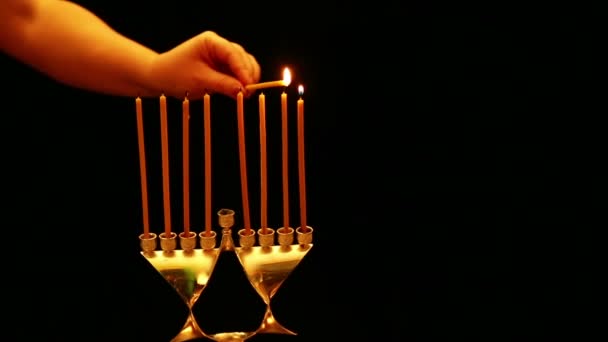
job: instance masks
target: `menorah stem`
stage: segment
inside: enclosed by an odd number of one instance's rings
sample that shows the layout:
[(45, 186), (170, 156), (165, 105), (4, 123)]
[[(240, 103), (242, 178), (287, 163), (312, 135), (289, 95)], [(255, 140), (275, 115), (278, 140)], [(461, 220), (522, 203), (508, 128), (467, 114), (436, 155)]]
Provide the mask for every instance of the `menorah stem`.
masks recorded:
[(234, 242), (231, 235), (231, 230), (228, 228), (224, 228), (222, 231), (222, 235), (220, 245), (220, 251), (234, 251), (235, 247)]
[(188, 317), (184, 325), (181, 330), (170, 342), (180, 342), (204, 338), (209, 338), (202, 331), (202, 330), (198, 325), (194, 316), (193, 312), (191, 308), (189, 308), (189, 312)]
[(272, 312), (270, 304), (268, 302), (266, 309), (264, 317), (260, 326), (257, 331), (259, 333), (285, 334), (288, 335), (297, 335), (296, 333), (286, 328), (277, 321), (274, 316)]

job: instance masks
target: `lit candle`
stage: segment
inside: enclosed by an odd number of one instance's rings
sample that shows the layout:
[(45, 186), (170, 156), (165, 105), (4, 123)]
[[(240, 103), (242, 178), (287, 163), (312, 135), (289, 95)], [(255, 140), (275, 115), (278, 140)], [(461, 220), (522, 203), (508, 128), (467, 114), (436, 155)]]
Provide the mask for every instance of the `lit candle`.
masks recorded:
[(283, 196), (283, 219), (284, 221), (283, 226), (285, 229), (289, 227), (289, 200), (288, 177), (288, 124), (287, 101), (287, 95), (284, 91), (281, 95), (282, 126), (282, 170), (283, 178), (282, 176)]
[(256, 90), (265, 88), (278, 87), (287, 87), (291, 82), (291, 74), (288, 68), (285, 68), (283, 74), (283, 79), (281, 80), (252, 84), (245, 86), (245, 88), (248, 92)]
[(190, 210), (189, 183), (189, 116), (190, 118), (189, 109), (189, 101), (187, 97), (183, 100), (182, 107), (182, 141), (182, 146), (183, 154), (182, 158), (183, 164), (183, 212), (184, 236), (189, 237), (190, 235)]
[(266, 182), (267, 178), (266, 155), (266, 127), (265, 120), (266, 122), (265, 113), (265, 96), (262, 92), (259, 96), (259, 115), (260, 137), (260, 165), (261, 169), (260, 173), (261, 181), (261, 225), (262, 233), (265, 234), (267, 230), (267, 186)]
[(243, 94), (241, 90), (237, 95), (237, 111), (238, 133), (239, 146), (240, 166), (241, 185), (243, 209), (245, 235), (249, 235), (251, 233), (251, 229), (249, 211), (248, 194), (247, 175), (246, 158), (245, 139), (244, 116)]
[(205, 93), (204, 98), (204, 135), (205, 173), (205, 235), (210, 237), (211, 229), (211, 181), (211, 144), (210, 121), (210, 95)]
[(297, 102), (297, 116), (298, 148), (299, 174), (300, 211), (301, 229), (305, 233), (308, 229), (306, 219), (306, 194), (305, 171), (304, 129), (304, 102), (302, 98), (304, 90), (302, 85), (299, 85), (298, 90), (300, 97)]
[(163, 197), (164, 209), (165, 237), (169, 239), (171, 232), (170, 198), (169, 175), (169, 164), (168, 141), (167, 114), (167, 107), (166, 98), (163, 93), (160, 97), (161, 138), (162, 162)]
[(136, 101), (136, 112), (138, 136), (138, 143), (140, 163), (140, 169), (141, 189), (143, 212), (143, 238), (148, 240), (149, 236), (149, 221), (148, 204), (147, 183), (146, 164), (144, 140), (143, 115), (141, 98), (137, 96)]

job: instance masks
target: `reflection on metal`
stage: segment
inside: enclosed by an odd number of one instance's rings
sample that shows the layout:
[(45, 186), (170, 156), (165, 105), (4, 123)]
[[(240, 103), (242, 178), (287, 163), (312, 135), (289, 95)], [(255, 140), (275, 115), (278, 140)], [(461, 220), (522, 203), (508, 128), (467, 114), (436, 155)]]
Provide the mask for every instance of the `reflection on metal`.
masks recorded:
[(300, 246), (274, 246), (264, 247), (258, 246), (247, 248), (236, 248), (236, 252), (240, 262), (250, 282), (263, 300), (266, 305), (266, 311), (262, 323), (256, 332), (260, 333), (275, 333), (295, 335), (295, 333), (283, 327), (275, 318), (272, 312), (270, 303), (272, 298), (289, 275), (296, 267), (312, 247), (312, 244)]

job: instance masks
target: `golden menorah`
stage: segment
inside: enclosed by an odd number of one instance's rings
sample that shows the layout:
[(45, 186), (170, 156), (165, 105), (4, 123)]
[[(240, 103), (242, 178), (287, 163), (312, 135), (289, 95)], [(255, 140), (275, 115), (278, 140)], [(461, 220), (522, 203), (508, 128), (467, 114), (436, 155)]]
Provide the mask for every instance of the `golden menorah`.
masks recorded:
[[(189, 235), (172, 233), (167, 237), (164, 232), (158, 235), (151, 233), (147, 239), (140, 235), (142, 254), (150, 263), (177, 292), (189, 308), (189, 314), (187, 320), (179, 333), (171, 341), (178, 342), (201, 338), (206, 338), (216, 341), (244, 341), (256, 334), (266, 333), (296, 335), (296, 333), (284, 327), (275, 317), (271, 308), (271, 300), (284, 282), (312, 247), (312, 227), (307, 229), (279, 228), (276, 232), (270, 228), (265, 234), (261, 234), (261, 229), (255, 234), (246, 235), (243, 228), (238, 233), (238, 246), (233, 242), (232, 229), (234, 222), (234, 211), (230, 209), (222, 209), (218, 212), (219, 224), (222, 228), (221, 237), (217, 245), (217, 235), (214, 231), (207, 237), (204, 232)], [(224, 332), (212, 334), (208, 334), (201, 329), (193, 313), (192, 309), (210, 279), (219, 256), (222, 252), (235, 252), (249, 281), (266, 305), (265, 313), (258, 328), (253, 331)], [(160, 250), (157, 250), (157, 240), (160, 240)], [(201, 242), (197, 249), (197, 241)]]
[[(189, 312), (185, 324), (170, 342), (179, 342), (203, 338), (215, 341), (244, 341), (257, 334), (297, 334), (280, 324), (271, 310), (271, 301), (283, 283), (312, 248), (313, 227), (306, 225), (303, 130), (303, 89), (300, 85), (297, 107), (301, 226), (294, 228), (289, 226), (287, 176), (287, 97), (284, 91), (281, 97), (281, 106), (283, 122), (283, 183), (284, 225), (276, 230), (267, 226), (266, 213), (265, 95), (260, 93), (260, 136), (262, 212), (261, 228), (256, 231), (250, 226), (247, 187), (247, 175), (244, 140), (243, 94), (240, 90), (237, 99), (237, 107), (243, 207), (244, 227), (236, 232), (238, 243), (234, 242), (233, 231), (235, 211), (231, 209), (220, 209), (217, 213), (221, 236), (211, 229), (210, 183), (210, 99), (208, 93), (204, 95), (205, 156), (206, 222), (204, 231), (197, 233), (190, 231), (189, 210), (188, 138), (189, 102), (186, 97), (183, 103), (183, 129), (184, 231), (178, 234), (171, 230), (169, 196), (167, 117), (166, 98), (161, 95), (161, 136), (163, 171), (163, 197), (165, 204), (165, 231), (157, 235), (149, 230), (148, 216), (145, 150), (143, 142), (143, 131), (141, 98), (136, 99), (144, 223), (144, 232), (139, 237), (141, 254), (175, 290), (187, 305)], [(194, 315), (193, 308), (212, 276), (221, 253), (235, 253), (245, 275), (266, 306), (265, 312), (257, 329), (250, 331), (231, 331), (215, 333), (208, 333), (203, 330)], [(261, 83), (251, 86), (252, 90), (269, 87), (289, 85), (292, 76), (286, 68), (283, 81)]]

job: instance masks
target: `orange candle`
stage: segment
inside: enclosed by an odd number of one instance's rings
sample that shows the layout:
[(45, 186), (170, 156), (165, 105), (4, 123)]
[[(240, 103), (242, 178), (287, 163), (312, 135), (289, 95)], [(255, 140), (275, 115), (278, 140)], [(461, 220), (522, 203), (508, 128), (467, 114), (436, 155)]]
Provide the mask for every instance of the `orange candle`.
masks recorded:
[(298, 143), (299, 178), (300, 206), (300, 210), (301, 228), (304, 233), (309, 229), (306, 222), (306, 194), (305, 171), (305, 161), (304, 138), (304, 102), (302, 98), (303, 92), (303, 86), (299, 85), (298, 90), (300, 97), (297, 102), (297, 121)]
[(211, 214), (211, 145), (210, 122), (210, 94), (205, 94), (203, 99), (204, 101), (204, 137), (205, 171), (205, 235), (209, 236), (211, 232), (212, 219)]
[(161, 129), (161, 139), (162, 161), (163, 198), (164, 210), (165, 236), (170, 238), (171, 230), (170, 200), (169, 173), (169, 164), (168, 141), (167, 114), (167, 107), (166, 98), (163, 93), (160, 97), (160, 107)]
[(285, 68), (283, 72), (283, 79), (281, 80), (267, 82), (252, 84), (247, 85), (245, 88), (248, 92), (251, 92), (255, 90), (273, 87), (287, 87), (291, 82), (291, 74), (288, 68)]
[(240, 167), (241, 185), (244, 221), (243, 223), (246, 235), (251, 234), (251, 229), (249, 211), (248, 194), (247, 175), (246, 158), (245, 139), (244, 116), (243, 94), (241, 90), (237, 95), (237, 112), (238, 134), (239, 147)]
[(182, 107), (182, 148), (183, 154), (182, 158), (183, 166), (182, 165), (183, 173), (183, 213), (184, 235), (189, 238), (190, 234), (190, 207), (189, 184), (189, 120), (190, 116), (189, 111), (189, 101), (187, 97), (183, 100)]
[(278, 81), (273, 81), (260, 83), (252, 84), (248, 85), (245, 87), (247, 91), (252, 91), (260, 89), (268, 88), (273, 87), (278, 87), (287, 86), (286, 82), (283, 80), (276, 80)]
[(261, 169), (260, 173), (261, 195), (261, 225), (262, 233), (266, 234), (267, 226), (267, 186), (266, 182), (267, 178), (267, 167), (266, 163), (267, 159), (266, 154), (266, 129), (265, 100), (265, 96), (262, 92), (259, 96), (259, 115), (260, 137), (260, 165)]
[(148, 204), (147, 183), (146, 164), (144, 140), (143, 115), (141, 98), (137, 96), (136, 101), (136, 112), (138, 136), (138, 143), (140, 163), (140, 169), (141, 189), (143, 212), (143, 236), (145, 239), (149, 238), (149, 221)]
[(287, 101), (287, 95), (284, 91), (281, 95), (282, 125), (282, 175), (283, 197), (283, 221), (284, 219), (283, 227), (288, 228), (289, 226), (289, 200), (288, 177), (288, 124)]

